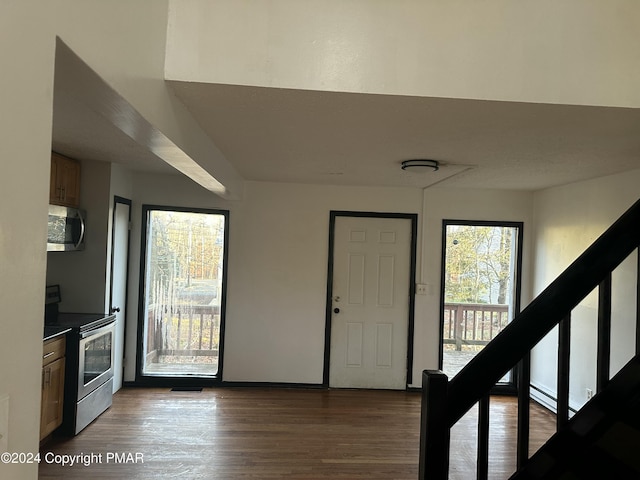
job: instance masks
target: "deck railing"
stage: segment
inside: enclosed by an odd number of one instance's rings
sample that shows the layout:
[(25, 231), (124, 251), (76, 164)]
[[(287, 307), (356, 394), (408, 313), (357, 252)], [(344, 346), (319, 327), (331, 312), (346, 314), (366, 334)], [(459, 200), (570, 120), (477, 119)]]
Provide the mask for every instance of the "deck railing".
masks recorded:
[(154, 362), (160, 356), (214, 356), (218, 354), (220, 321), (220, 307), (216, 305), (150, 305), (148, 309), (147, 348), (147, 361)]
[(444, 320), (443, 343), (455, 345), (455, 351), (461, 351), (463, 345), (485, 345), (506, 327), (509, 321), (509, 305), (493, 304), (461, 303), (444, 303)]

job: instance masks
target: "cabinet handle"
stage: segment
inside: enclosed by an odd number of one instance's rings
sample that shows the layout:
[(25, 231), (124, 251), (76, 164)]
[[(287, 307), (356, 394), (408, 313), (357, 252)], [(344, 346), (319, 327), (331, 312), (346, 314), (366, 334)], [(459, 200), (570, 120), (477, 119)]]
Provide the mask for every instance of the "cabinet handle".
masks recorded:
[(61, 199), (64, 200), (66, 199), (66, 189), (64, 186), (61, 190)]
[(57, 352), (53, 351), (51, 352), (46, 353), (48, 354), (43, 355), (43, 360), (55, 354)]

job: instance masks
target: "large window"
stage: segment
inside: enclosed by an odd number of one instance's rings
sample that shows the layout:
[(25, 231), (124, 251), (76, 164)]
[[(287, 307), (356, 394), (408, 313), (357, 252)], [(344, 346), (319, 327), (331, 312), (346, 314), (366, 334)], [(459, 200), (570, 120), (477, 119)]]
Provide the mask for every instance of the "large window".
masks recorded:
[(220, 375), (221, 343), (224, 313), (225, 269), (226, 258), (228, 211), (192, 210), (151, 206), (143, 206), (143, 218), (146, 229), (143, 235), (143, 279), (140, 314), (141, 332), (138, 365), (140, 377), (189, 377), (214, 378)]

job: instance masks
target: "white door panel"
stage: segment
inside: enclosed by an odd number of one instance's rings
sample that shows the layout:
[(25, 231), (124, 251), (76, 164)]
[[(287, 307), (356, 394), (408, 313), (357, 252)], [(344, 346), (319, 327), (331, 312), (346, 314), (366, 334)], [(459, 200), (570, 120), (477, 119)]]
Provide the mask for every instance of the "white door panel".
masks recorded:
[(356, 388), (406, 389), (408, 327), (409, 323), (409, 296), (411, 280), (411, 220), (402, 218), (357, 217), (337, 216), (335, 220), (332, 295), (333, 293), (329, 385), (333, 387)]
[(113, 257), (111, 287), (111, 307), (117, 308), (113, 312), (116, 318), (114, 370), (113, 393), (117, 391), (122, 387), (123, 381), (124, 359), (124, 348), (126, 305), (127, 276), (128, 262), (129, 230), (130, 206), (126, 203), (114, 202), (114, 228), (112, 252)]

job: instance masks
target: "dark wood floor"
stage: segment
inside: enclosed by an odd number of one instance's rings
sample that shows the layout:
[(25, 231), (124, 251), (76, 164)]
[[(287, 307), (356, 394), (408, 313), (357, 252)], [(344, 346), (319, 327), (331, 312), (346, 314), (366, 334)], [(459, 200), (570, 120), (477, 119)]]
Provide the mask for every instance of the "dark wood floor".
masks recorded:
[[(412, 392), (380, 391), (220, 388), (194, 392), (172, 392), (167, 389), (123, 389), (115, 395), (113, 406), (79, 435), (71, 439), (54, 438), (43, 447), (39, 479), (159, 479), (170, 478), (193, 479), (364, 479), (372, 480), (416, 479), (418, 474), (420, 394)], [(516, 403), (512, 397), (492, 397), (490, 477), (496, 479), (507, 478), (514, 469)], [(471, 412), (452, 430), (452, 442), (450, 478), (468, 480), (475, 476), (475, 413)], [(554, 416), (542, 407), (532, 405), (532, 450), (536, 449), (554, 432)], [(62, 455), (74, 456), (90, 465), (63, 466), (48, 462), (62, 460)]]

